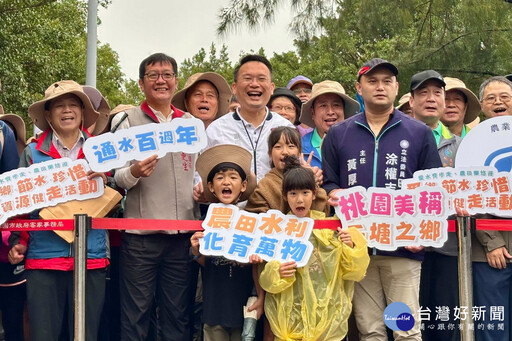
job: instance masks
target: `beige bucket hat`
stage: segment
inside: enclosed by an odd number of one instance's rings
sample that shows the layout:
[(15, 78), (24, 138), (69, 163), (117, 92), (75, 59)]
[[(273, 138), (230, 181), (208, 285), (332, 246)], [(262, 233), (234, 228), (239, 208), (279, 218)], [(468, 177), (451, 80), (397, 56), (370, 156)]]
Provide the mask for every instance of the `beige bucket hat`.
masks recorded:
[(219, 95), (218, 102), (218, 111), (215, 118), (218, 118), (229, 112), (229, 105), (232, 94), (231, 89), (226, 80), (220, 75), (214, 72), (206, 72), (204, 73), (198, 73), (194, 74), (188, 78), (183, 89), (179, 91), (173, 96), (172, 103), (174, 106), (181, 110), (188, 111), (186, 107), (185, 99), (188, 89), (200, 81), (208, 81), (212, 83), (217, 90)]
[(96, 136), (106, 132), (110, 132), (113, 127), (111, 127), (111, 123), (114, 116), (119, 113), (135, 107), (134, 105), (126, 104), (119, 104), (113, 109), (112, 109), (108, 115), (106, 125), (104, 125), (103, 129), (101, 129), (99, 127), (97, 123), (92, 133), (92, 135)]
[(300, 122), (314, 128), (315, 124), (312, 118), (311, 110), (314, 100), (318, 97), (324, 94), (333, 93), (340, 96), (343, 100), (344, 104), (344, 115), (345, 119), (356, 114), (360, 110), (360, 106), (358, 102), (347, 95), (342, 85), (335, 81), (328, 80), (318, 83), (314, 84), (312, 90), (311, 98), (305, 103), (302, 106), (300, 118)]
[(97, 135), (105, 130), (110, 121), (109, 120), (111, 109), (107, 101), (101, 93), (101, 92), (94, 87), (86, 85), (84, 85), (83, 90), (88, 96), (91, 101), (95, 110), (99, 112), (99, 116), (97, 119), (92, 132), (91, 131), (92, 135)]
[(398, 106), (396, 108), (397, 110), (401, 110), (404, 105), (409, 103), (409, 99), (411, 98), (411, 94), (409, 92), (405, 94), (399, 99)]
[(443, 77), (446, 84), (445, 89), (446, 92), (453, 90), (457, 90), (461, 92), (466, 96), (467, 100), (467, 106), (466, 113), (464, 119), (464, 124), (467, 124), (473, 122), (479, 114), (481, 110), (480, 102), (475, 94), (470, 90), (466, 86), (464, 82), (457, 78), (447, 77)]
[(230, 163), (236, 165), (241, 168), (246, 175), (247, 187), (240, 197), (240, 201), (244, 201), (248, 199), (256, 187), (257, 182), (256, 177), (251, 171), (252, 154), (246, 149), (237, 145), (227, 144), (222, 144), (210, 148), (200, 154), (196, 162), (196, 168), (202, 179), (205, 199), (212, 203), (220, 201), (208, 189), (207, 183), (209, 173), (217, 166), (222, 163)]
[(16, 139), (18, 151), (20, 156), (26, 146), (26, 128), (25, 123), (21, 117), (12, 113), (7, 114), (0, 114), (0, 120), (10, 123), (16, 131)]
[(73, 94), (80, 98), (84, 106), (83, 118), (84, 126), (86, 129), (90, 127), (95, 123), (99, 116), (99, 113), (94, 108), (88, 96), (84, 91), (81, 85), (71, 80), (62, 80), (51, 85), (46, 89), (44, 99), (36, 102), (29, 106), (28, 113), (36, 126), (43, 131), (45, 131), (51, 128), (45, 116), (45, 106), (47, 102), (66, 94)]

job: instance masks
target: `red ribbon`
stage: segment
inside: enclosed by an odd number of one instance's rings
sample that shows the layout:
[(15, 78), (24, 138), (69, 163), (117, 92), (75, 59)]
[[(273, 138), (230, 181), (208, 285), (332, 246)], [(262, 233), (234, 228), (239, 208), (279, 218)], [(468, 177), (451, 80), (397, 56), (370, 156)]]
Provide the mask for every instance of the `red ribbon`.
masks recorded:
[[(92, 218), (92, 228), (96, 229), (117, 230), (174, 230), (197, 231), (202, 231), (202, 221), (198, 220), (168, 220), (146, 219), (110, 218)], [(2, 230), (14, 231), (27, 230), (31, 231), (44, 230), (73, 230), (74, 226), (74, 219), (54, 220), (33, 220), (11, 219), (0, 226)], [(512, 220), (506, 219), (476, 219), (476, 230), (512, 231)], [(314, 228), (318, 229), (322, 229), (326, 228), (336, 230), (342, 223), (338, 220), (315, 220)], [(448, 220), (448, 232), (455, 232), (456, 228), (456, 220)]]

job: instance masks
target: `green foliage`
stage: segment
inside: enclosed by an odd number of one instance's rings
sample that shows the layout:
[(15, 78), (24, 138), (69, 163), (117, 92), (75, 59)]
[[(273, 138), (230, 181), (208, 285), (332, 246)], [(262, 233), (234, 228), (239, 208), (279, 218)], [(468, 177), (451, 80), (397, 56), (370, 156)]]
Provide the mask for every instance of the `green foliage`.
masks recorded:
[[(236, 30), (243, 25), (253, 29), (258, 28), (264, 24), (273, 23), (275, 16), (277, 7), (281, 5), (284, 1), (280, 0), (231, 0), (228, 6), (221, 9), (218, 16), (220, 21), (216, 31), (220, 36)], [(334, 13), (333, 10), (340, 1), (332, 0), (290, 0), (290, 9), (295, 15), (294, 19), (291, 24), (291, 29), (295, 32), (302, 38), (307, 38), (319, 28), (319, 21), (323, 18), (331, 17)]]
[(179, 69), (180, 76), (179, 81), (179, 89), (183, 88), (186, 81), (193, 74), (201, 72), (215, 72), (223, 76), (230, 85), (233, 80), (233, 72), (234, 68), (229, 59), (226, 46), (222, 45), (220, 52), (217, 57), (217, 49), (213, 42), (210, 46), (208, 55), (203, 47), (191, 58), (184, 60)]
[[(81, 84), (85, 84), (87, 2), (76, 0), (0, 0), (0, 77), (3, 87), (0, 100), (6, 112), (12, 112), (24, 117), (29, 131), (31, 126), (27, 113), (29, 105), (42, 98), (47, 87), (54, 82), (65, 79), (72, 79)], [(112, 107), (120, 103), (137, 104), (141, 99), (139, 87), (125, 80), (120, 68), (118, 56), (109, 46), (99, 44), (97, 54), (97, 87), (108, 100)], [(99, 3), (105, 7), (110, 1), (104, 0)]]
[[(400, 73), (401, 93), (407, 92), (412, 74), (427, 69), (436, 69), (444, 75), (462, 79), (475, 92), (483, 80), (491, 76), (507, 74), (512, 71), (512, 39), (512, 4), (499, 0), (392, 0), (384, 2), (380, 0), (309, 0), (303, 1), (291, 0), (290, 4), (297, 14), (290, 25), (298, 38), (295, 42), (296, 51), (276, 54), (271, 58), (277, 85), (286, 85), (286, 80), (298, 74), (306, 75), (316, 82), (329, 79), (341, 82), (348, 93), (354, 95), (357, 69), (366, 61), (375, 57), (387, 59), (398, 66)], [(286, 1), (232, 0), (228, 6), (222, 10), (218, 31), (224, 34), (234, 27), (246, 24), (250, 28), (257, 28), (260, 22), (273, 20), (271, 9)], [(307, 26), (300, 15), (305, 13), (313, 16)], [(329, 5), (336, 10), (334, 14), (328, 11)], [(250, 20), (251, 15), (258, 20)]]

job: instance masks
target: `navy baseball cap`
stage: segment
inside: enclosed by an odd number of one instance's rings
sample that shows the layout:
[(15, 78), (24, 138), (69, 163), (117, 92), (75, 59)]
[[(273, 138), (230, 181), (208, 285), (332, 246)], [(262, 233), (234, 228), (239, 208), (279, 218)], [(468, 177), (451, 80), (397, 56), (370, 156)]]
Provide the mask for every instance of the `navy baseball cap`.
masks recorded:
[(396, 77), (398, 74), (398, 69), (391, 63), (383, 59), (379, 58), (374, 58), (369, 61), (363, 64), (363, 66), (359, 69), (358, 74), (358, 81), (360, 80), (361, 76), (366, 74), (370, 72), (377, 67), (384, 67), (391, 71)]
[(441, 74), (440, 75), (437, 71), (431, 70), (427, 70), (420, 72), (413, 75), (411, 79), (410, 90), (411, 93), (415, 90), (419, 88), (426, 82), (430, 80), (435, 80), (442, 84), (442, 87), (445, 87), (446, 85), (443, 78)]

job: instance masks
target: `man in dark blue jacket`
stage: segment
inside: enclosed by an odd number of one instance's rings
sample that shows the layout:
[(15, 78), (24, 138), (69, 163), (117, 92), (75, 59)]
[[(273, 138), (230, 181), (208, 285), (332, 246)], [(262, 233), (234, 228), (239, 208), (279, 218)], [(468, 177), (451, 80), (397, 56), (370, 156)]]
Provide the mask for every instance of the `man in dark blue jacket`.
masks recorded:
[[(398, 93), (397, 68), (392, 64), (379, 58), (375, 58), (364, 64), (358, 73), (357, 90), (364, 100), (364, 111), (332, 127), (324, 140), (322, 147), (324, 179), (324, 187), (330, 196), (330, 205), (337, 205), (336, 190), (356, 186), (401, 189), (402, 180), (412, 177), (415, 171), (438, 167), (442, 166), (431, 130), (424, 124), (394, 109), (393, 103)], [(354, 301), (354, 311), (358, 328), (361, 336), (360, 340), (387, 340), (386, 327), (383, 318), (384, 309), (392, 302), (403, 302), (410, 307), (416, 321), (411, 331), (393, 331), (395, 339), (422, 340), (417, 313), (419, 309), (419, 287), (421, 264), (423, 257), (422, 247), (404, 247), (392, 252), (371, 250), (371, 261), (365, 278), (360, 282), (355, 284)]]

